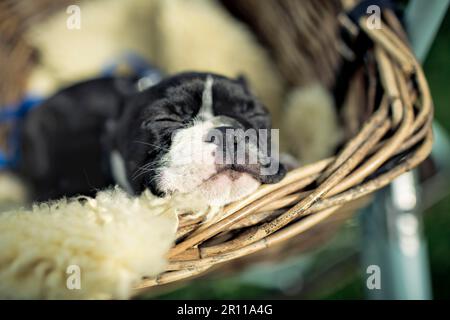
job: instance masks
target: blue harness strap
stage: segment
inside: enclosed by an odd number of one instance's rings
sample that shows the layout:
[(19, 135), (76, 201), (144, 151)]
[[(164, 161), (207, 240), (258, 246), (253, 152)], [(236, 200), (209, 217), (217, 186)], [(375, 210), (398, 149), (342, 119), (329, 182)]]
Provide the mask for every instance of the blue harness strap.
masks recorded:
[(21, 101), (18, 104), (6, 106), (0, 109), (0, 125), (7, 123), (12, 123), (11, 130), (7, 139), (7, 150), (0, 150), (0, 170), (14, 169), (18, 162), (20, 150), (19, 146), (20, 132), (20, 123), (31, 109), (40, 104), (44, 100), (40, 97), (32, 95), (28, 95)]

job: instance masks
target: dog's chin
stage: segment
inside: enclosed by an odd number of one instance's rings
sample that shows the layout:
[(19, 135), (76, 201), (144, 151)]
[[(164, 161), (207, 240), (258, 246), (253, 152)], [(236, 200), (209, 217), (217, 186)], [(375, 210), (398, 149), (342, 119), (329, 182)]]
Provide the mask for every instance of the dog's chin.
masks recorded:
[(241, 199), (255, 191), (260, 186), (260, 182), (247, 173), (234, 171), (235, 170), (226, 170), (219, 173), (215, 174), (198, 186), (198, 190), (202, 195), (208, 204), (215, 206), (222, 206)]
[(211, 174), (208, 178), (202, 180), (195, 185), (189, 185), (185, 182), (198, 180), (198, 177), (184, 180), (185, 183), (179, 183), (182, 181), (177, 181), (177, 185), (169, 186), (166, 182), (163, 193), (168, 194), (180, 193), (187, 194), (198, 194), (209, 206), (223, 206), (232, 202), (239, 200), (252, 193), (262, 184), (250, 174), (243, 172), (239, 172), (232, 170), (225, 170)]

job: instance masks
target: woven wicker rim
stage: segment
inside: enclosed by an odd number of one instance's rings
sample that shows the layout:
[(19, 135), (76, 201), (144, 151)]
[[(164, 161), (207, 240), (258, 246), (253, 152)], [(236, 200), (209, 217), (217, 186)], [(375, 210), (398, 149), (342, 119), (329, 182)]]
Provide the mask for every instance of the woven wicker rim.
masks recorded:
[[(278, 184), (261, 186), (256, 192), (245, 199), (228, 205), (220, 219), (201, 224), (201, 220), (189, 221), (181, 220), (177, 236), (178, 241), (168, 254), (169, 263), (165, 272), (156, 277), (143, 280), (135, 289), (141, 289), (174, 282), (202, 274), (216, 265), (248, 255), (284, 242), (318, 225), (349, 203), (366, 196), (385, 186), (398, 176), (420, 164), (431, 153), (433, 107), (428, 85), (422, 69), (409, 48), (403, 30), (393, 14), (388, 10), (383, 13), (385, 20), (380, 29), (368, 29), (366, 17), (362, 17), (357, 26), (346, 19), (340, 19), (341, 26), (351, 33), (361, 31), (366, 33), (374, 43), (374, 54), (384, 94), (380, 104), (358, 132), (346, 145), (338, 155), (292, 171)], [(34, 11), (29, 11), (23, 1), (7, 1), (0, 4), (0, 38), (1, 42), (0, 63), (1, 70), (9, 70), (9, 82), (0, 83), (0, 104), (8, 103), (17, 99), (23, 91), (27, 66), (32, 56), (32, 50), (21, 38), (22, 33), (33, 20), (39, 20)], [(394, 167), (383, 173), (374, 176), (376, 170), (399, 154), (405, 155)], [(47, 14), (68, 1), (41, 0), (40, 4), (47, 9)], [(28, 21), (22, 25), (16, 20), (10, 18), (16, 6), (22, 7), (23, 18)], [(242, 231), (236, 236), (225, 240), (218, 240), (220, 236), (236, 230)], [(11, 55), (16, 60), (15, 66), (7, 68)], [(212, 238), (217, 241), (207, 244)], [(356, 87), (350, 85), (349, 92)], [(8, 83), (14, 83), (13, 88)], [(317, 186), (311, 190), (311, 185)]]

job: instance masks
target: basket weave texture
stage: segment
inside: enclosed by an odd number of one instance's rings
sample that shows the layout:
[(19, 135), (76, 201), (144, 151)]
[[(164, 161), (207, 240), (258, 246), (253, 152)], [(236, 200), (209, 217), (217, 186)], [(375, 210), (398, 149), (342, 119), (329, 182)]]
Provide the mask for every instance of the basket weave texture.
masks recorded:
[[(359, 1), (319, 0), (272, 0), (268, 1), (246, 0), (242, 1), (226, 1), (226, 7), (250, 26), (268, 48), (286, 80), (293, 85), (302, 85), (314, 78), (332, 89), (340, 80), (337, 76), (344, 60), (351, 61), (351, 50), (343, 44), (341, 37), (343, 31), (355, 38), (362, 35), (370, 40), (373, 45), (363, 53), (363, 63), (355, 68), (344, 95), (348, 104), (358, 111), (357, 120), (348, 124), (350, 137), (342, 149), (333, 157), (293, 170), (278, 184), (261, 186), (256, 192), (245, 199), (228, 205), (220, 218), (204, 223), (200, 220), (181, 220), (176, 243), (169, 253), (169, 263), (166, 272), (153, 279), (144, 279), (138, 288), (145, 288), (177, 281), (201, 274), (217, 265), (234, 260), (289, 241), (330, 221), (334, 223), (337, 212), (348, 212), (347, 208), (381, 188), (403, 173), (419, 165), (431, 152), (433, 106), (427, 82), (420, 65), (412, 54), (401, 26), (392, 11), (384, 10), (381, 29), (371, 29), (364, 15), (355, 24), (344, 14)], [(0, 2), (0, 69), (3, 79), (0, 83), (0, 105), (16, 102), (23, 93), (27, 76), (33, 64), (34, 50), (24, 41), (23, 34), (35, 21), (42, 20), (56, 8), (67, 5), (68, 1), (39, 0), (32, 3), (25, 0), (8, 0)]]

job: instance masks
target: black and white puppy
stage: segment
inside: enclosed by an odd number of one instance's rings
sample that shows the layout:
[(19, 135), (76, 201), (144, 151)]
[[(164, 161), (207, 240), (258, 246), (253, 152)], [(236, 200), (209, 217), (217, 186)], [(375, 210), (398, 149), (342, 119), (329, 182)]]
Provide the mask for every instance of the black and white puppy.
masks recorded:
[[(77, 195), (93, 195), (96, 191), (117, 183), (131, 193), (138, 194), (147, 188), (159, 196), (179, 192), (184, 193), (199, 191), (210, 204), (221, 205), (231, 202), (251, 193), (262, 183), (275, 183), (285, 175), (285, 168), (278, 162), (274, 168), (272, 163), (277, 160), (272, 149), (272, 156), (260, 151), (260, 144), (250, 138), (245, 148), (246, 162), (239, 161), (234, 154), (225, 161), (222, 155), (229, 155), (227, 143), (236, 144), (238, 140), (246, 140), (245, 133), (249, 128), (259, 133), (266, 128), (266, 138), (270, 141), (270, 116), (266, 108), (252, 95), (243, 79), (234, 80), (210, 73), (183, 73), (168, 78), (142, 91), (138, 90), (136, 78), (101, 78), (77, 84), (61, 91), (31, 111), (24, 121), (22, 128), (20, 173), (31, 183), (35, 200), (39, 201)], [(216, 133), (227, 135), (230, 128), (240, 133), (231, 139), (220, 139)], [(263, 172), (269, 165), (276, 170)], [(257, 160), (251, 163), (250, 158)]]

